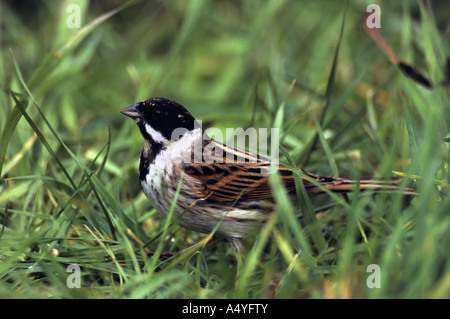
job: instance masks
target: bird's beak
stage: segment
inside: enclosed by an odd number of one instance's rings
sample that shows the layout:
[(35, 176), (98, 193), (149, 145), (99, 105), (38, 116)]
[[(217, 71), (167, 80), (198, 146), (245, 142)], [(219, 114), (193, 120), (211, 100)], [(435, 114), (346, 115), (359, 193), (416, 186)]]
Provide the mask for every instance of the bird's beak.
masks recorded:
[(137, 109), (138, 104), (136, 104), (125, 108), (119, 111), (123, 114), (129, 117), (134, 119), (142, 116), (141, 112)]

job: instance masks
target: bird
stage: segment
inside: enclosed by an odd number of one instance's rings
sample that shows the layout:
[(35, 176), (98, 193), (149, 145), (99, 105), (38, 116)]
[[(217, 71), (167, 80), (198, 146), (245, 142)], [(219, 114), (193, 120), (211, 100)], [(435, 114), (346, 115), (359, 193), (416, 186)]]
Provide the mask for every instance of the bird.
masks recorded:
[[(130, 117), (136, 122), (144, 141), (139, 163), (139, 179), (143, 192), (156, 210), (167, 218), (172, 208), (181, 228), (208, 234), (215, 231), (214, 236), (227, 238), (235, 251), (244, 251), (243, 239), (250, 233), (261, 227), (277, 209), (269, 179), (271, 164), (270, 159), (253, 152), (228, 146), (208, 136), (199, 123), (183, 105), (166, 98), (157, 97), (143, 100), (120, 111), (123, 115)], [(358, 187), (360, 191), (398, 191), (408, 194), (415, 194), (415, 190), (410, 188), (401, 188), (398, 180), (394, 179), (385, 181), (368, 178), (353, 180), (349, 178), (322, 176), (298, 169), (302, 173), (301, 180), (308, 196), (326, 193), (326, 190), (336, 193), (345, 193), (352, 192)], [(297, 197), (293, 170), (286, 165), (276, 164), (278, 173), (285, 189), (294, 201)]]

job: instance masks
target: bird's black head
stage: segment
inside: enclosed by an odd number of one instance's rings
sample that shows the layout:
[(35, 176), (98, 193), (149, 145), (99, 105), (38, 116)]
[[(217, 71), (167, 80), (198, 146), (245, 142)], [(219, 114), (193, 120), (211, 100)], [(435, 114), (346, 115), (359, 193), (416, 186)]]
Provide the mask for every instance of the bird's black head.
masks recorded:
[(164, 98), (149, 98), (151, 99), (144, 100), (136, 104), (123, 109), (119, 112), (135, 120), (143, 136), (148, 140), (161, 144), (165, 144), (171, 140), (174, 135), (178, 139), (181, 134), (173, 134), (176, 129), (180, 130), (177, 132), (190, 131), (199, 126), (196, 122), (195, 118), (180, 104), (174, 101)]

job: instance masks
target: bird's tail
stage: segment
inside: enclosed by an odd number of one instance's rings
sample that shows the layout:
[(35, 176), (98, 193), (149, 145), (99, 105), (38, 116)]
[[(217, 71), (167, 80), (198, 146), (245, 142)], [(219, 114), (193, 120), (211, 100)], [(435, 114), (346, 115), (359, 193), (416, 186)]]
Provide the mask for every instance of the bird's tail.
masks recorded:
[[(418, 195), (417, 191), (413, 188), (401, 185), (401, 179), (395, 178), (384, 180), (377, 179), (369, 177), (370, 178), (362, 178), (359, 180), (354, 180), (346, 178), (320, 176), (305, 172), (304, 173), (315, 180), (325, 188), (334, 193), (347, 193), (355, 190), (359, 188), (360, 191), (383, 192), (394, 192), (409, 195)], [(327, 193), (324, 189), (311, 182), (304, 184), (308, 194), (313, 195)]]

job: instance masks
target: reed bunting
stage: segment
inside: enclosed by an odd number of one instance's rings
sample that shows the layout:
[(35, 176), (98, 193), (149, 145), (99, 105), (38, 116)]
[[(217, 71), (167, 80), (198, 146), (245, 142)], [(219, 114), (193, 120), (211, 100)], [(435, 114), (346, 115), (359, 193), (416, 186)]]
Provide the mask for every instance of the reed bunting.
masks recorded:
[[(167, 218), (173, 201), (179, 187), (179, 194), (174, 207), (174, 213), (179, 219), (180, 225), (187, 229), (203, 233), (211, 233), (220, 222), (215, 234), (229, 239), (234, 249), (243, 250), (242, 239), (253, 230), (261, 226), (274, 211), (276, 206), (268, 179), (271, 167), (269, 159), (254, 153), (229, 147), (208, 137), (193, 116), (180, 103), (164, 98), (151, 98), (122, 109), (121, 113), (135, 120), (144, 139), (144, 146), (140, 156), (139, 177), (143, 191), (154, 207)], [(384, 191), (399, 190), (398, 181), (378, 181), (368, 178), (357, 181), (351, 179), (319, 176), (300, 170), (305, 174), (330, 191), (338, 193), (350, 192), (358, 185), (360, 190)], [(295, 202), (295, 185), (293, 171), (282, 165), (277, 165), (277, 170), (287, 191)], [(308, 196), (324, 193), (323, 189), (302, 176), (302, 181)], [(410, 189), (400, 190), (408, 195), (415, 192)]]

